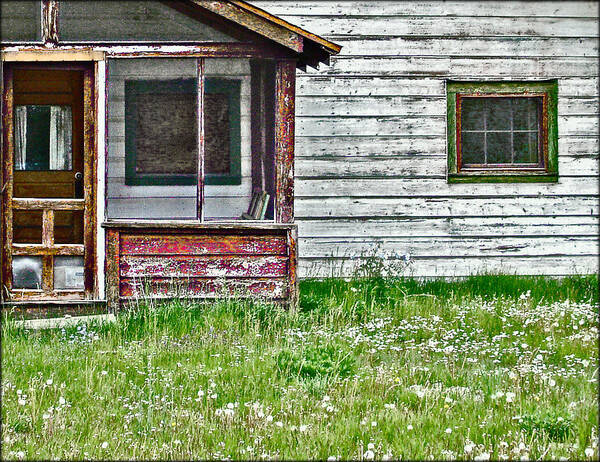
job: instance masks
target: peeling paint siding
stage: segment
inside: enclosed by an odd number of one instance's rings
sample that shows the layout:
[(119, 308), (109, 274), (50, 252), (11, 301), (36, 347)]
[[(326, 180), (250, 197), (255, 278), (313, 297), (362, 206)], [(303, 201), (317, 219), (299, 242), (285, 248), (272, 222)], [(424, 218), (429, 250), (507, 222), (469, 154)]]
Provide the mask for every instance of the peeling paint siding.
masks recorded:
[[(598, 114), (598, 11), (596, 2), (538, 2), (261, 0), (256, 5), (343, 46), (341, 53), (320, 69), (298, 72), (296, 108), (296, 166), (295, 213), (299, 228), (300, 276), (347, 276), (359, 260), (348, 258), (350, 254), (372, 253), (377, 243), (389, 254), (412, 255), (408, 271), (415, 276), (461, 276), (484, 270), (557, 275), (598, 271)], [(559, 183), (553, 184), (447, 184), (446, 179), (446, 79), (483, 80), (538, 80), (558, 78)]]

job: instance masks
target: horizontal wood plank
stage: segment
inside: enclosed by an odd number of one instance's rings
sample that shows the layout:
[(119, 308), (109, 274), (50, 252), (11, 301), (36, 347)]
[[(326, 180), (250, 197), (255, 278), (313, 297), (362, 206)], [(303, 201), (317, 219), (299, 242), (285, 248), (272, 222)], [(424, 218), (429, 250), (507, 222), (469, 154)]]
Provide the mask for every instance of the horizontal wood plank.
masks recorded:
[(289, 285), (286, 279), (282, 278), (242, 279), (230, 279), (226, 281), (222, 280), (193, 278), (179, 279), (154, 278), (144, 281), (126, 278), (120, 281), (120, 296), (126, 298), (142, 298), (148, 296), (155, 298), (179, 297), (202, 298), (237, 297), (245, 297), (249, 296), (280, 299), (287, 297)]
[(120, 272), (122, 277), (136, 278), (153, 277), (177, 277), (181, 278), (194, 277), (226, 278), (247, 277), (285, 277), (287, 273), (288, 262), (287, 257), (275, 256), (245, 256), (241, 257), (235, 256), (173, 256), (169, 257), (155, 256), (139, 256), (123, 255), (120, 261)]
[(140, 235), (121, 234), (120, 253), (122, 255), (238, 255), (287, 255), (285, 236), (251, 236), (229, 235), (188, 235), (184, 234), (170, 235), (145, 234)]
[(83, 256), (85, 248), (83, 244), (56, 244), (50, 247), (40, 244), (19, 244), (13, 243), (12, 248), (12, 255), (55, 255), (78, 256)]
[(42, 209), (59, 210), (84, 210), (84, 199), (54, 199), (20, 198), (12, 198), (12, 208), (18, 210), (38, 210)]

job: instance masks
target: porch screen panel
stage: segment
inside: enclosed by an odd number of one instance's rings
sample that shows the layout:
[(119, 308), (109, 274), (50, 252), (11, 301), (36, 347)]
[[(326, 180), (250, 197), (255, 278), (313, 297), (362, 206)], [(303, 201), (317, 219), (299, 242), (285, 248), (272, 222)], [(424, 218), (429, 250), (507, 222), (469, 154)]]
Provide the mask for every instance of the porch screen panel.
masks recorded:
[(28, 42), (41, 41), (41, 1), (24, 1), (6, 0), (0, 2), (0, 42)]
[(267, 85), (260, 81), (266, 77), (252, 70), (256, 67), (247, 59), (215, 59), (205, 59), (204, 134), (204, 175), (205, 179), (204, 198), (204, 217), (206, 221), (223, 220), (258, 220), (273, 219), (272, 211), (274, 167), (272, 151), (272, 130), (266, 130), (266, 125), (273, 121), (273, 109), (265, 96), (270, 92)]
[(158, 1), (134, 0), (120, 1), (92, 0), (60, 0), (59, 19), (61, 40), (69, 42), (89, 41), (110, 42), (140, 42), (149, 41), (172, 42), (192, 41), (215, 42), (230, 42), (234, 40), (226, 34), (204, 24)]
[(197, 131), (197, 69), (196, 60), (192, 58), (155, 58), (151, 59), (110, 59), (108, 63), (108, 111), (107, 212), (110, 219), (195, 219), (197, 215), (197, 160), (198, 156)]

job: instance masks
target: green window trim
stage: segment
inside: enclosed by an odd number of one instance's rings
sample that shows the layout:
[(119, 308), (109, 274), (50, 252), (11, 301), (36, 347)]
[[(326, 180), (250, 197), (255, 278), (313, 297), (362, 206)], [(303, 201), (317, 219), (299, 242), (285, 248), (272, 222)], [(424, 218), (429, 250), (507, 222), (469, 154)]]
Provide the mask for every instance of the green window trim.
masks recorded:
[[(130, 80), (125, 82), (125, 184), (133, 186), (156, 185), (197, 185), (196, 175), (184, 174), (140, 174), (136, 172), (136, 156), (137, 96), (144, 93), (181, 94), (189, 94), (192, 100), (196, 102), (197, 94), (197, 79), (180, 79), (176, 80)], [(218, 93), (227, 95), (229, 104), (230, 164), (230, 172), (226, 174), (205, 174), (204, 185), (241, 185), (240, 88), (240, 80), (213, 78), (205, 78), (205, 94)]]
[(241, 185), (241, 145), (240, 114), (241, 110), (240, 103), (240, 90), (241, 84), (240, 80), (234, 79), (212, 78), (205, 78), (205, 94), (211, 94), (218, 93), (227, 95), (229, 106), (230, 165), (230, 170), (229, 174), (205, 174), (205, 185)]
[[(482, 82), (448, 81), (446, 86), (447, 94), (447, 157), (448, 183), (518, 182), (558, 182), (558, 119), (557, 115), (558, 97), (558, 85), (557, 80), (531, 82)], [(543, 134), (544, 155), (544, 167), (540, 169), (518, 167), (512, 168), (488, 168), (461, 170), (458, 164), (457, 113), (457, 95), (463, 94), (480, 96), (505, 94), (510, 95), (544, 94), (546, 104), (543, 116), (545, 120), (545, 130)]]

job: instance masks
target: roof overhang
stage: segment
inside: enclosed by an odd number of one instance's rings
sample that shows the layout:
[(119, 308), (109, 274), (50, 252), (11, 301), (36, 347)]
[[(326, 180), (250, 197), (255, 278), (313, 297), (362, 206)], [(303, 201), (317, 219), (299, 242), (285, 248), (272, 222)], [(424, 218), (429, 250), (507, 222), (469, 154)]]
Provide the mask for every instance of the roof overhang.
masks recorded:
[[(242, 0), (184, 0), (189, 4), (196, 8), (218, 16), (231, 23), (256, 34), (285, 48), (296, 54), (298, 59), (298, 67), (303, 68), (307, 65), (313, 67), (317, 67), (319, 63), (329, 64), (330, 56), (339, 53), (342, 47), (319, 36), (309, 32), (265, 11)], [(172, 6), (174, 2), (164, 2)]]

